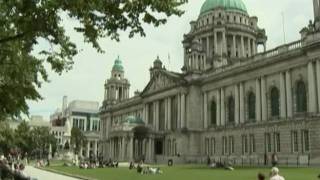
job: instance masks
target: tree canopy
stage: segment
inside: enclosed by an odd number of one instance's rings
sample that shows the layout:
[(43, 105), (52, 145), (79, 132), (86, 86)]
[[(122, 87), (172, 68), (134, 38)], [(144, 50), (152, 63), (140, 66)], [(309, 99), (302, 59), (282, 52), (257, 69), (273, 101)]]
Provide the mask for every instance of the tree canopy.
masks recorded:
[[(113, 40), (120, 41), (119, 31), (128, 31), (131, 38), (136, 34), (146, 36), (142, 24), (145, 23), (150, 24), (156, 27), (167, 22), (167, 18), (173, 15), (181, 16), (183, 12), (179, 7), (186, 1), (170, 0), (68, 0), (0, 0), (0, 98), (0, 120), (9, 115), (17, 116), (21, 113), (28, 113), (27, 100), (39, 100), (42, 98), (37, 90), (43, 82), (48, 82), (48, 76), (45, 64), (49, 64), (53, 71), (60, 74), (71, 69), (73, 64), (73, 57), (79, 52), (75, 44), (70, 40), (63, 25), (62, 13), (68, 17), (79, 22), (79, 26), (73, 27), (76, 31), (83, 34), (85, 42), (90, 43), (99, 52), (104, 52), (97, 41), (101, 38), (108, 37)], [(48, 44), (48, 48), (43, 47), (36, 55), (33, 50), (40, 43)]]
[(47, 127), (37, 127), (31, 128), (26, 121), (20, 122), (15, 130), (11, 129), (8, 122), (0, 122), (0, 154), (19, 153), (22, 155), (27, 154), (39, 157), (40, 156), (45, 157), (49, 152), (49, 146), (52, 145), (52, 153), (56, 152), (57, 146), (57, 141), (53, 134), (50, 133), (50, 129)]
[(79, 128), (75, 127), (73, 127), (71, 131), (71, 133), (70, 144), (71, 144), (75, 154), (79, 154), (81, 147), (82, 147), (87, 143), (87, 139), (83, 133)]

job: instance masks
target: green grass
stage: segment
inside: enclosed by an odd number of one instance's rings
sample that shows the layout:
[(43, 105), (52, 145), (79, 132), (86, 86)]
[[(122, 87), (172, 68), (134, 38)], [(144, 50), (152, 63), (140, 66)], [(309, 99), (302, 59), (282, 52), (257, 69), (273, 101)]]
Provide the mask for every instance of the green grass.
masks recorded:
[[(221, 169), (210, 169), (203, 166), (194, 166), (186, 165), (184, 166), (164, 167), (160, 168), (165, 172), (161, 175), (142, 175), (137, 173), (136, 170), (130, 170), (127, 168), (121, 168), (115, 169), (111, 168), (99, 169), (82, 170), (76, 167), (71, 167), (53, 166), (49, 168), (57, 171), (80, 176), (92, 178), (100, 180), (107, 180), (105, 179), (114, 180), (175, 180), (179, 179), (188, 180), (256, 180), (257, 173), (261, 172), (268, 176), (270, 168), (237, 168), (233, 171), (228, 171)], [(320, 170), (313, 168), (280, 168), (280, 174), (284, 176), (286, 180), (316, 180)]]

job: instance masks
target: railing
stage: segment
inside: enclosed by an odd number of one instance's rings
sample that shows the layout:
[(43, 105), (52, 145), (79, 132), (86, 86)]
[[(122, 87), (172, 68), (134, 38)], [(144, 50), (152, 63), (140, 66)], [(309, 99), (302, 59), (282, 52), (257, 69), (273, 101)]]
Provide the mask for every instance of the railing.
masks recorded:
[(260, 61), (269, 58), (278, 56), (289, 52), (292, 51), (302, 48), (302, 41), (301, 40), (286, 44), (273, 49), (269, 50), (265, 52), (259, 53), (255, 55), (248, 59), (239, 60), (241, 61), (232, 65), (230, 65), (222, 66), (213, 70), (212, 73), (213, 74), (217, 74), (236, 68), (236, 67), (245, 66), (251, 63), (253, 62), (251, 61)]
[(260, 58), (255, 58), (256, 60), (261, 59), (272, 57), (285, 53), (289, 52), (290, 51), (298, 49), (302, 47), (302, 43), (301, 40), (297, 41), (287, 44), (283, 45), (265, 52), (257, 54), (256, 56)]

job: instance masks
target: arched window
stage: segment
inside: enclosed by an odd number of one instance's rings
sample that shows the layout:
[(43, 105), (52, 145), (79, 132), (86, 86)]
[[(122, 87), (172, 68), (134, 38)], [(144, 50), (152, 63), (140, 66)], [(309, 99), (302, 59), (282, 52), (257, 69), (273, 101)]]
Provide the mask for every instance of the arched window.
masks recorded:
[(307, 103), (306, 90), (305, 83), (303, 81), (299, 81), (296, 86), (296, 111), (299, 112), (306, 112), (307, 110)]
[(248, 96), (248, 119), (252, 121), (255, 121), (256, 117), (256, 98), (254, 93), (252, 92), (250, 92)]
[(228, 100), (228, 123), (231, 124), (235, 122), (235, 102), (233, 97), (229, 97)]
[(213, 101), (211, 103), (211, 125), (216, 125), (216, 121), (217, 109), (216, 103)]
[(278, 88), (274, 87), (271, 90), (271, 113), (272, 117), (276, 117), (280, 115), (280, 105), (279, 107), (280, 101), (280, 97)]

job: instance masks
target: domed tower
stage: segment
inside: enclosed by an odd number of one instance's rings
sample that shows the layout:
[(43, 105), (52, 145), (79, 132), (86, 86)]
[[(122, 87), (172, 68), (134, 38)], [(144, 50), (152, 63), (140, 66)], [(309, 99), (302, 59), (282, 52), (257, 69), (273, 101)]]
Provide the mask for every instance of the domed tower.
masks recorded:
[(220, 68), (218, 67), (229, 65), (241, 59), (245, 59), (255, 55), (257, 52), (257, 47), (260, 43), (266, 50), (266, 45), (267, 37), (264, 29), (260, 29), (257, 24), (259, 19), (256, 16), (250, 17), (246, 7), (242, 0), (206, 0), (202, 6), (198, 19), (190, 23), (191, 27), (191, 31), (187, 34), (184, 35), (183, 45), (184, 47), (184, 66), (183, 68), (184, 72), (203, 72), (212, 68)]
[(129, 95), (130, 85), (128, 80), (124, 78), (124, 69), (121, 61), (119, 55), (118, 57), (115, 61), (111, 72), (111, 77), (106, 81), (105, 88), (105, 94), (104, 101), (108, 104), (115, 104), (121, 101), (125, 100), (129, 98)]
[(165, 69), (162, 62), (159, 57), (158, 55), (157, 58), (153, 63), (153, 67), (150, 68), (150, 79), (152, 79), (160, 70)]

